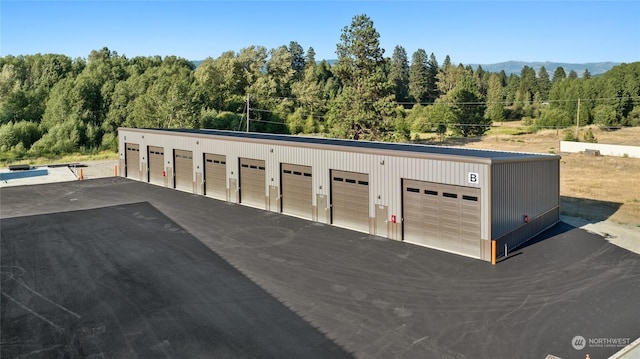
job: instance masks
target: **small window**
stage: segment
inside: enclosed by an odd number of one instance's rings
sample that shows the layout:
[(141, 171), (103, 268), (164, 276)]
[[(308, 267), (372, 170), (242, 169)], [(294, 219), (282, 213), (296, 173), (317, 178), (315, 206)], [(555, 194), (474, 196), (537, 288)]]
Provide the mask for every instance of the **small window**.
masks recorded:
[(216, 162), (210, 159), (206, 159), (206, 162), (210, 163), (214, 163)]
[(302, 174), (302, 172), (296, 171), (294, 171), (293, 174), (299, 176), (303, 175)]
[(253, 169), (257, 169), (257, 166), (255, 165), (250, 165), (250, 168)]
[(478, 201), (478, 197), (476, 196), (472, 196), (464, 195), (462, 196), (463, 200), (476, 201), (476, 202)]
[(343, 180), (343, 178), (338, 177), (334, 177), (333, 180), (338, 182), (342, 182)]
[(355, 184), (356, 182), (356, 180), (354, 179), (346, 179), (346, 182), (349, 183)]
[(307, 177), (312, 177), (312, 174), (310, 173), (304, 173), (304, 176)]
[(368, 186), (369, 182), (368, 184), (368, 181), (358, 181), (358, 184)]
[(226, 161), (220, 161), (220, 164), (226, 164)]
[(259, 166), (258, 169), (261, 170), (265, 170), (265, 167), (261, 166)]
[(437, 191), (429, 190), (424, 190), (424, 194), (429, 195), (437, 196), (438, 194), (438, 192)]
[(420, 192), (418, 188), (412, 188), (408, 187), (407, 190), (407, 192), (418, 193)]
[(286, 174), (292, 174), (292, 171), (290, 170), (284, 170), (282, 171)]
[(247, 164), (242, 164), (242, 167), (245, 168), (249, 168), (249, 165)]
[(443, 192), (443, 197), (452, 198), (456, 198), (458, 197), (457, 194), (451, 193)]

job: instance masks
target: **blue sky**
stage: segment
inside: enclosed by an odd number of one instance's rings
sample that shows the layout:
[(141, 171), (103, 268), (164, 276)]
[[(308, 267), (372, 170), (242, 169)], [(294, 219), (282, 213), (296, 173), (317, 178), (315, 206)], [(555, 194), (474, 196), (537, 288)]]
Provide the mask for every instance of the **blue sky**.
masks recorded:
[(270, 49), (296, 40), (305, 50), (313, 46), (318, 60), (336, 58), (335, 51), (343, 27), (348, 26), (355, 15), (366, 13), (373, 21), (386, 56), (391, 56), (396, 45), (404, 46), (409, 57), (419, 48), (435, 54), (440, 64), (448, 54), (454, 63), (473, 64), (487, 64), (513, 60), (581, 63), (606, 61), (623, 62), (640, 61), (640, 1), (428, 1), (206, 1), (23, 1), (1, 0), (0, 5), (0, 56), (42, 53), (59, 53), (74, 57), (87, 57), (91, 50), (106, 47), (128, 56), (174, 55), (192, 60), (215, 58), (225, 51), (238, 51), (251, 45), (261, 45)]

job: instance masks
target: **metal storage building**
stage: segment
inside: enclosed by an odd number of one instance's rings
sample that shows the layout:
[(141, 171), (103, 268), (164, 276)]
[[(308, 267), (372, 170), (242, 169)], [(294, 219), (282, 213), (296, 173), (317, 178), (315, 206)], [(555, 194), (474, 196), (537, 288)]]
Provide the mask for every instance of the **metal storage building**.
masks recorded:
[(494, 257), (501, 256), (559, 221), (559, 156), (555, 155), (494, 151), (407, 144), (358, 141), (283, 135), (210, 130), (146, 129), (119, 128), (119, 176), (315, 221), (489, 261), (492, 257), (491, 241), (495, 241)]

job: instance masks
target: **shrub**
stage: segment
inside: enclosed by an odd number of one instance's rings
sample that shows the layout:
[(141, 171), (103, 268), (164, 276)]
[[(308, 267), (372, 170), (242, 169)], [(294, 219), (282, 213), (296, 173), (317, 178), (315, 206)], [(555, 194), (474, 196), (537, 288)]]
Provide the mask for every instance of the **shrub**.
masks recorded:
[(564, 134), (563, 141), (566, 141), (579, 142), (578, 138), (575, 136), (573, 131), (569, 130), (570, 131), (565, 131)]
[(583, 137), (584, 142), (593, 143), (597, 143), (597, 140), (591, 128), (589, 128), (586, 132)]

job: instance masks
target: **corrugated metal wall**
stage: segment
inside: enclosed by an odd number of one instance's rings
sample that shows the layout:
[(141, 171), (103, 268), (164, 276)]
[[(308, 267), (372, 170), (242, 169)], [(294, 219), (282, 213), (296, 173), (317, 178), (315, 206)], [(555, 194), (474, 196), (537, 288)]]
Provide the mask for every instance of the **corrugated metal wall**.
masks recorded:
[[(492, 165), (491, 208), (491, 217), (492, 239), (508, 238), (505, 243), (510, 247), (514, 247), (542, 230), (559, 221), (559, 159), (554, 159), (511, 163), (497, 163)], [(524, 222), (527, 215), (529, 223)], [(498, 250), (501, 250), (499, 242)]]

